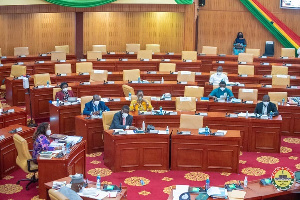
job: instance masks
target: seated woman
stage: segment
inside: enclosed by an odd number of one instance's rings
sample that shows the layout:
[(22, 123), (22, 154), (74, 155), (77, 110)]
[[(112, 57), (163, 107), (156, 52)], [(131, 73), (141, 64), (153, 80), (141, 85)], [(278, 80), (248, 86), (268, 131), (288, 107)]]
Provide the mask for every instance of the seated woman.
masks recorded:
[(46, 122), (42, 122), (37, 128), (34, 134), (33, 135), (33, 151), (32, 156), (35, 161), (33, 162), (37, 163), (37, 160), (36, 160), (38, 156), (41, 151), (46, 151), (50, 150), (61, 149), (61, 147), (55, 149), (51, 147), (49, 147), (50, 143), (49, 139), (48, 139), (51, 134), (50, 125), (50, 124)]
[(233, 47), (233, 53), (234, 55), (238, 55), (239, 53), (243, 53), (245, 52), (245, 48), (247, 45), (247, 43), (243, 36), (243, 33), (241, 32), (240, 31), (237, 35), (237, 37), (234, 42)]
[(72, 90), (68, 90), (68, 84), (66, 82), (62, 82), (60, 86), (61, 90), (62, 91), (57, 92), (55, 97), (55, 101), (57, 98), (61, 101), (67, 101), (68, 99), (68, 97), (74, 97), (74, 94)]
[(148, 100), (144, 99), (143, 98), (143, 92), (144, 91), (141, 90), (137, 91), (137, 100), (132, 100), (130, 106), (130, 111), (145, 111), (149, 110), (149, 112), (153, 108), (151, 104)]

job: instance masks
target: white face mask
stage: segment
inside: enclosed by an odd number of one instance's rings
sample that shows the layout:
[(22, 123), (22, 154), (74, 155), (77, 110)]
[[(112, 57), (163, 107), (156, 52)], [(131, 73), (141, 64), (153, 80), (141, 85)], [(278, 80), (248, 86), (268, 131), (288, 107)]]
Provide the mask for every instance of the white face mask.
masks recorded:
[(221, 91), (224, 91), (225, 89), (225, 87), (220, 87)]
[(63, 88), (62, 90), (63, 92), (67, 92), (68, 90), (68, 88)]
[(99, 105), (99, 101), (94, 101), (94, 103), (97, 107)]
[(128, 113), (122, 113), (122, 117), (125, 118), (128, 116)]
[(51, 135), (51, 130), (47, 130), (46, 133), (47, 136)]
[(268, 106), (269, 102), (263, 102), (264, 106)]
[(221, 75), (223, 73), (221, 72), (217, 72), (217, 75)]

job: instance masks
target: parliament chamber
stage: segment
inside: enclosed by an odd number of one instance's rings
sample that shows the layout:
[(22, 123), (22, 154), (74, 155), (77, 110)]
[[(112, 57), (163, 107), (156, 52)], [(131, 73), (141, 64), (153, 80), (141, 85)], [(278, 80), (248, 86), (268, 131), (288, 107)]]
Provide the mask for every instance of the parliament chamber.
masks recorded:
[(279, 6), (279, 0), (264, 0), (192, 1), (168, 0), (163, 1), (123, 0), (91, 0), (87, 2), (71, 0), (42, 0), (22, 1), (13, 0), (0, 2), (0, 68), (0, 199), (42, 199), (53, 200), (80, 199), (127, 200), (166, 199), (213, 199), (212, 189), (225, 190), (226, 195), (217, 198), (263, 200), (300, 199), (300, 54), (300, 30), (297, 20), (300, 16), (298, 10), (286, 10)]

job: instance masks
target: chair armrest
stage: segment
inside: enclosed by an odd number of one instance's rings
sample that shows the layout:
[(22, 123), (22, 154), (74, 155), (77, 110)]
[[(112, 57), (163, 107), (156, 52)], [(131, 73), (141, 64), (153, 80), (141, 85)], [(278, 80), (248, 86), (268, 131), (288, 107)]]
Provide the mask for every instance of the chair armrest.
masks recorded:
[(32, 170), (31, 169), (31, 162), (32, 162), (37, 159), (28, 159), (27, 162), (28, 171), (30, 172), (34, 172), (38, 171), (38, 169)]

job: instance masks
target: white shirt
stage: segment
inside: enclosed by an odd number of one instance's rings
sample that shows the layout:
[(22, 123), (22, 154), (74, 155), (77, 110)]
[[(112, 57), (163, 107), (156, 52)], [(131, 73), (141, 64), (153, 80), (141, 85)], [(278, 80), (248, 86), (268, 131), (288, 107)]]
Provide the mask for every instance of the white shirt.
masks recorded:
[(300, 57), (300, 46), (297, 51), (298, 57), (299, 59)]
[(263, 115), (267, 115), (267, 106), (263, 105), (262, 112)]
[(226, 83), (230, 82), (228, 80), (227, 74), (226, 76), (223, 72), (221, 75), (217, 75), (217, 73), (213, 74), (212, 74), (210, 78), (209, 83), (215, 85), (219, 85), (219, 84), (222, 80), (226, 82)]

